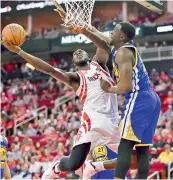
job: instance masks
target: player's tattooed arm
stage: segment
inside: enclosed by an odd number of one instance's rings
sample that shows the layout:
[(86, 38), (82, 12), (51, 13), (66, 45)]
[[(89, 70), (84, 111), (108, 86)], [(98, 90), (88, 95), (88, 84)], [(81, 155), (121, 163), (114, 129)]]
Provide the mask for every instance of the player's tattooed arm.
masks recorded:
[(60, 69), (55, 68), (50, 65), (41, 59), (23, 51), (20, 47), (16, 46), (13, 45), (9, 43), (4, 40), (3, 42), (2, 42), (5, 47), (10, 51), (16, 53), (22, 57), (31, 65), (37, 70), (44, 73), (49, 75), (62, 82), (65, 83), (70, 86), (75, 90), (76, 90), (79, 85), (79, 82), (80, 80), (77, 74), (78, 73), (68, 73)]
[(105, 80), (101, 80), (101, 86), (104, 91), (111, 93), (123, 94), (131, 91), (132, 89), (132, 64), (134, 57), (133, 53), (130, 49), (126, 48), (121, 48), (117, 51), (116, 56), (116, 57), (119, 69), (120, 79), (117, 85), (118, 86), (112, 86), (107, 82)]

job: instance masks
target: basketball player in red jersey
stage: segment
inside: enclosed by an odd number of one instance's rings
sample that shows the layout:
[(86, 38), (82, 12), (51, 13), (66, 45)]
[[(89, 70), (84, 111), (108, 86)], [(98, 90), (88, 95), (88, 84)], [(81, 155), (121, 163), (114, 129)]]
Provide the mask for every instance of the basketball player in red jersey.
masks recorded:
[(73, 62), (78, 70), (77, 72), (65, 72), (60, 69), (54, 68), (47, 63), (40, 59), (25, 52), (21, 48), (8, 43), (4, 39), (3, 45), (9, 50), (19, 55), (24, 58), (27, 62), (33, 66), (38, 70), (44, 73), (48, 74), (58, 80), (72, 87), (73, 89), (80, 98), (83, 104), (83, 108), (81, 120), (81, 125), (75, 139), (73, 148), (70, 157), (64, 157), (59, 161), (58, 161), (50, 168), (44, 173), (42, 179), (52, 179), (58, 175), (62, 171), (72, 171), (76, 170), (81, 167), (85, 160), (90, 150), (95, 147), (101, 145), (106, 145), (114, 151), (116, 151), (120, 138), (118, 130), (119, 118), (118, 109), (117, 98), (116, 94), (112, 94), (104, 92), (101, 88), (100, 84), (100, 80), (104, 79), (113, 85), (114, 83), (107, 70), (106, 63), (109, 55), (102, 50), (98, 48), (96, 54), (91, 61), (91, 59), (86, 51), (80, 49), (74, 52), (73, 57)]

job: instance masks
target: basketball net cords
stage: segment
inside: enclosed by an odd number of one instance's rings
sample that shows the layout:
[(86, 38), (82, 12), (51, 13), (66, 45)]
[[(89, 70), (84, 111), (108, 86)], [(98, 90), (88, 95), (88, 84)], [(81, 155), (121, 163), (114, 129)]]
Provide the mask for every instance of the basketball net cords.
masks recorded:
[(96, 0), (73, 0), (71, 1), (67, 1), (65, 4), (66, 11), (66, 15), (64, 20), (64, 24), (63, 25), (67, 27), (70, 25), (74, 27), (72, 28), (77, 28), (81, 29), (85, 27), (85, 25), (91, 25), (91, 16), (92, 14), (95, 1)]

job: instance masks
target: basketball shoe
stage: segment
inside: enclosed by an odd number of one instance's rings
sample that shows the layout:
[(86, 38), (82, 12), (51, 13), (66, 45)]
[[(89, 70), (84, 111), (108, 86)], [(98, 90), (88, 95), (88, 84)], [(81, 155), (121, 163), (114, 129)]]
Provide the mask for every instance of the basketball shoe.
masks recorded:
[(87, 161), (85, 161), (85, 163), (81, 166), (82, 167), (75, 171), (76, 174), (80, 176), (82, 180), (87, 180), (91, 179), (92, 176), (96, 173), (97, 173), (97, 172), (94, 165), (93, 165), (91, 160)]
[(53, 166), (47, 169), (43, 174), (41, 180), (53, 180), (54, 178), (58, 178), (60, 173), (60, 171), (56, 171), (59, 169), (59, 165), (60, 161), (56, 161), (53, 165)]

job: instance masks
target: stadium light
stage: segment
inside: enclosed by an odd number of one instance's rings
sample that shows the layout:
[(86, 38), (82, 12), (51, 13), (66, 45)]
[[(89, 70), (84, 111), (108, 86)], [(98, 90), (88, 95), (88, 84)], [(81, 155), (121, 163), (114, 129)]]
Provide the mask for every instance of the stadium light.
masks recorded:
[(157, 31), (158, 33), (165, 32), (169, 32), (173, 31), (173, 25), (167, 25), (165, 26), (161, 26), (157, 27)]
[(0, 13), (4, 13), (9, 12), (12, 10), (11, 6), (7, 6), (3, 8), (0, 8)]

